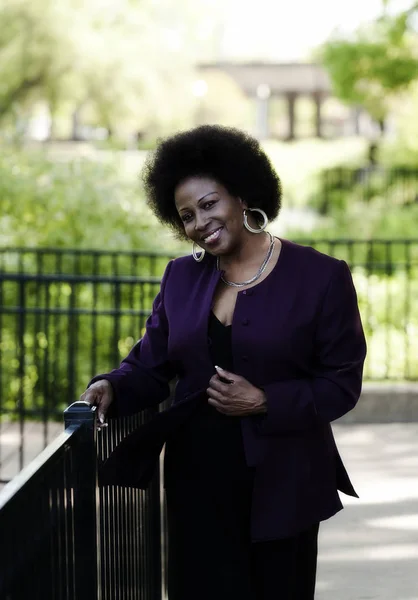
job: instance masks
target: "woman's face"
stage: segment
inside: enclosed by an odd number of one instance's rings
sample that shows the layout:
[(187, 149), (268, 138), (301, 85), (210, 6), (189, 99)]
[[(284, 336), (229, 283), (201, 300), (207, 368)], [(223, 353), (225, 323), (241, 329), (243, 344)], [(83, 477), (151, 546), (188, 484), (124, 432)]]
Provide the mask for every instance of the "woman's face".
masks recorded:
[(180, 183), (175, 190), (175, 204), (180, 217), (183, 223), (186, 235), (204, 249), (214, 255), (228, 254), (238, 247), (244, 238), (246, 230), (243, 225), (243, 210), (248, 207), (241, 199), (230, 195), (223, 185), (210, 178), (204, 177), (190, 177)]

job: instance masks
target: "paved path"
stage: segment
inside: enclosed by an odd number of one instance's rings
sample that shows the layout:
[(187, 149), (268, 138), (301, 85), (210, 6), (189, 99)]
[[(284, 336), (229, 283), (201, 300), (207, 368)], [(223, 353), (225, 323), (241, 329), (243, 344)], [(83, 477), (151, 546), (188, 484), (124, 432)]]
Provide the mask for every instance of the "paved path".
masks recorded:
[(320, 536), (320, 556), (316, 600), (418, 600), (418, 423), (406, 424), (356, 425), (344, 425), (334, 426), (337, 443), (360, 499), (353, 499), (341, 495), (346, 508), (333, 518), (322, 524)]
[[(16, 422), (8, 422), (4, 420), (0, 422), (0, 479), (8, 480), (14, 477), (19, 471), (21, 467), (26, 465), (38, 455), (46, 445), (64, 430), (63, 422), (49, 422), (45, 424), (37, 422), (32, 422), (28, 421), (23, 424), (23, 438), (21, 437), (20, 424)], [(21, 440), (23, 441), (21, 448)]]
[[(406, 424), (353, 425), (343, 424), (334, 426), (337, 442), (344, 461), (360, 496), (359, 500), (342, 496), (346, 509), (320, 526), (320, 553), (316, 600), (418, 600), (418, 423)], [(42, 447), (42, 425), (29, 423), (25, 438), (26, 458), (36, 455)], [(13, 424), (0, 429), (3, 445), (3, 458), (6, 450), (9, 454), (19, 441), (17, 425)], [(17, 460), (8, 460), (4, 470), (11, 474), (17, 467)], [(62, 424), (50, 424), (50, 437), (62, 431)]]

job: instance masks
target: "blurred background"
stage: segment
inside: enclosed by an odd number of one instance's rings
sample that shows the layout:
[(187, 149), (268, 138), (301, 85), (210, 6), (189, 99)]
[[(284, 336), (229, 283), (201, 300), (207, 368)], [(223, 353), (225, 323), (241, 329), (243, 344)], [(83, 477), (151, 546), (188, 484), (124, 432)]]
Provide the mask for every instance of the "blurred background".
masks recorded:
[[(417, 541), (418, 301), (418, 2), (411, 0), (307, 0), (246, 2), (235, 0), (0, 0), (0, 487), (13, 480), (0, 496), (26, 497), (26, 504), (15, 503), (14, 517), (0, 509), (1, 531), (7, 530), (3, 561), (17, 571), (16, 581), (33, 587), (34, 572), (50, 567), (33, 542), (49, 538), (31, 528), (54, 525), (61, 505), (65, 523), (74, 489), (71, 482), (85, 463), (64, 444), (62, 456), (52, 443), (40, 457), (41, 450), (63, 430), (62, 410), (81, 395), (92, 375), (115, 368), (141, 335), (167, 260), (192, 250), (161, 227), (147, 208), (139, 176), (145, 158), (159, 138), (196, 125), (217, 123), (242, 128), (259, 138), (283, 182), (283, 209), (270, 229), (274, 234), (310, 245), (347, 261), (353, 274), (368, 345), (361, 402), (333, 429), (362, 499), (323, 527), (318, 591), (323, 600), (367, 598), (416, 600)], [(91, 510), (85, 523), (94, 518), (96, 447), (90, 434)], [(21, 574), (23, 546), (39, 555), (38, 567)], [(16, 475), (34, 457), (28, 486)], [(113, 423), (99, 439), (102, 449), (114, 435)], [(45, 500), (42, 519), (32, 506), (43, 493)], [(159, 489), (150, 505), (159, 519)], [(149, 565), (140, 575), (147, 584)], [(145, 544), (152, 555), (152, 544), (144, 534)], [(125, 499), (120, 502), (121, 515), (125, 518)], [(27, 533), (22, 544), (16, 532)], [(80, 450), (76, 433), (73, 450)]]
[[(0, 240), (3, 245), (155, 250), (155, 220), (144, 208), (138, 176), (144, 156), (159, 137), (203, 123), (218, 123), (243, 128), (260, 138), (284, 183), (284, 209), (275, 226), (276, 232), (288, 235), (363, 237), (414, 236), (415, 228), (417, 182), (403, 170), (390, 185), (377, 171), (417, 167), (418, 161), (418, 32), (416, 3), (411, 0), (354, 0), (348, 3), (296, 0), (288, 4), (259, 0), (257, 6), (233, 0), (73, 0), (3, 0), (0, 9)], [(164, 232), (158, 229), (159, 246), (177, 251), (180, 247)]]
[[(23, 424), (30, 419), (47, 424), (81, 393), (92, 375), (116, 366), (141, 333), (167, 259), (192, 250), (160, 226), (147, 208), (138, 176), (145, 157), (160, 137), (203, 123), (218, 123), (243, 128), (259, 138), (284, 183), (283, 210), (271, 228), (274, 233), (311, 245), (348, 261), (353, 272), (369, 347), (365, 376), (368, 382), (418, 381), (418, 236), (418, 4), (410, 0), (353, 0), (341, 4), (330, 0), (279, 2), (260, 0), (255, 4), (229, 0), (1, 0), (0, 9), (0, 433), (0, 468), (9, 469), (0, 479), (7, 480), (24, 462)], [(49, 439), (49, 426), (45, 426), (39, 448)]]

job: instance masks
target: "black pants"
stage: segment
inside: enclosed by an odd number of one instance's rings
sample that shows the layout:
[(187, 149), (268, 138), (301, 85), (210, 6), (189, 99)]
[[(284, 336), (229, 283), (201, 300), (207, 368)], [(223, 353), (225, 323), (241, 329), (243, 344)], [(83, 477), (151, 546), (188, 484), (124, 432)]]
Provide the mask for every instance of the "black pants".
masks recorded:
[(253, 595), (254, 600), (314, 600), (317, 559), (317, 544), (319, 524), (318, 524), (294, 537), (278, 540), (253, 544), (251, 553), (252, 571), (252, 578), (255, 589)]
[(168, 584), (169, 600), (313, 600), (316, 580), (318, 523), (294, 537), (264, 542), (251, 543), (249, 531), (250, 521), (250, 506), (243, 506), (243, 497), (231, 498), (231, 488), (225, 497), (219, 498), (219, 491), (206, 488), (206, 495), (198, 497), (193, 489), (183, 485), (167, 489), (167, 506), (169, 545)]

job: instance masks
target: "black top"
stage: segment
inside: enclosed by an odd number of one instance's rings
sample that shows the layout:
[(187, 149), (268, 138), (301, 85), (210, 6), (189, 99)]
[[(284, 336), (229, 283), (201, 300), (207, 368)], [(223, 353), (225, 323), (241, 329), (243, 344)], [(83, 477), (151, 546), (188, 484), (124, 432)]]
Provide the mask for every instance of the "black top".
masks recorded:
[[(166, 472), (167, 480), (172, 474), (175, 481), (182, 477), (196, 479), (213, 479), (213, 485), (221, 485), (224, 480), (248, 478), (251, 471), (246, 464), (241, 431), (241, 418), (234, 416), (228, 416), (221, 413), (208, 403), (201, 405), (194, 415), (176, 432), (175, 440), (170, 442), (170, 465), (169, 469), (172, 473)], [(211, 358), (214, 365), (233, 371), (233, 362), (231, 341), (232, 333), (232, 326), (224, 326), (211, 312), (208, 327), (208, 341)]]

